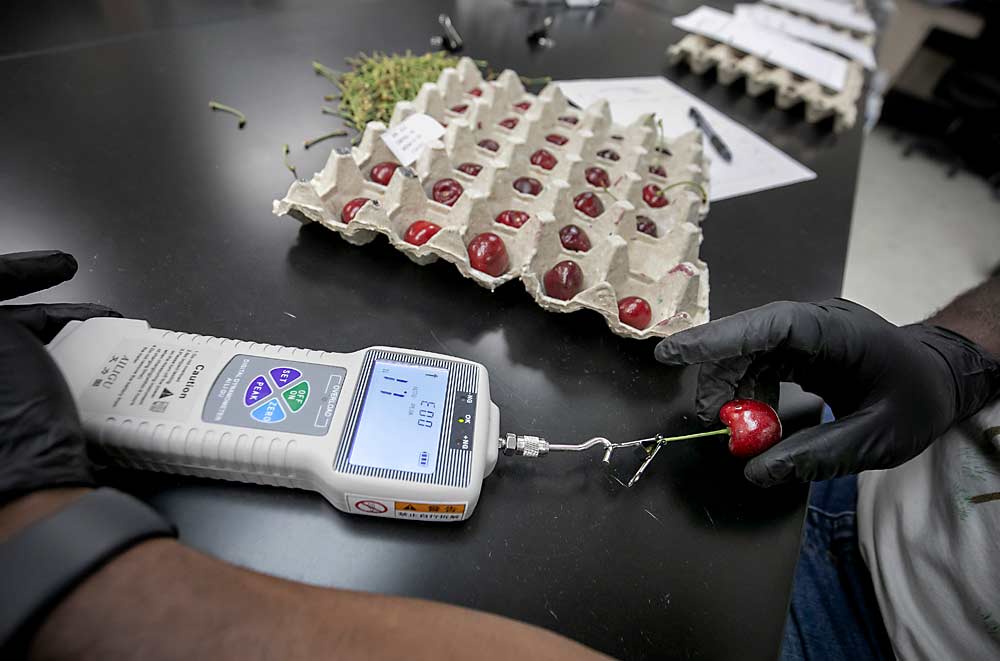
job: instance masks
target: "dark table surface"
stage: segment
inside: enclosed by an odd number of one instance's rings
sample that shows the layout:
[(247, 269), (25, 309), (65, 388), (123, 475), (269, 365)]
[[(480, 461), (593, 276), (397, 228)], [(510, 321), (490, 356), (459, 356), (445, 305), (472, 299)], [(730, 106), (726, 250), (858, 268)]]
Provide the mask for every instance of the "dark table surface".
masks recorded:
[[(95, 300), (163, 328), (337, 351), (382, 344), (452, 353), (487, 365), (504, 429), (572, 442), (598, 434), (625, 440), (664, 430), (693, 431), (691, 375), (657, 367), (651, 356), (653, 344), (614, 337), (595, 313), (560, 315), (543, 312), (516, 282), (491, 293), (462, 278), (447, 264), (417, 267), (382, 241), (357, 249), (321, 228), (272, 217), (269, 206), (290, 184), (280, 149), (339, 126), (318, 108), (330, 85), (310, 71), (313, 58), (334, 66), (357, 51), (425, 51), (439, 12), (449, 12), (468, 42), (466, 53), (529, 76), (568, 78), (664, 74), (754, 129), (820, 175), (813, 181), (714, 204), (705, 226), (703, 257), (711, 265), (711, 308), (715, 318), (776, 299), (817, 300), (840, 292), (861, 140), (860, 128), (840, 136), (805, 123), (801, 112), (785, 112), (683, 70), (666, 68), (662, 51), (681, 36), (668, 21), (699, 3), (620, 1), (607, 9), (557, 12), (552, 51), (530, 52), (523, 38), (542, 12), (501, 2), (219, 2), (207, 8), (198, 3), (6, 3), (0, 14), (0, 140), (5, 155), (0, 171), (0, 251), (58, 247), (76, 254), (81, 266), (77, 279), (39, 297), (43, 300)], [(638, 487), (627, 491), (601, 468), (598, 457), (549, 457), (542, 461), (504, 460), (486, 482), (476, 516), (460, 525), (415, 524), (343, 515), (311, 493), (155, 476), (129, 482), (177, 523), (185, 542), (247, 567), (318, 584), (425, 597), (492, 611), (540, 625), (617, 656), (632, 658), (768, 659), (777, 656), (808, 489), (801, 485), (758, 491), (743, 480), (740, 467), (716, 441), (667, 446)], [(816, 403), (788, 390), (781, 413), (791, 427), (812, 421)], [(303, 176), (321, 168), (332, 142), (291, 156)], [(240, 132), (231, 117), (208, 112), (207, 101), (214, 98), (244, 110), (250, 123)]]

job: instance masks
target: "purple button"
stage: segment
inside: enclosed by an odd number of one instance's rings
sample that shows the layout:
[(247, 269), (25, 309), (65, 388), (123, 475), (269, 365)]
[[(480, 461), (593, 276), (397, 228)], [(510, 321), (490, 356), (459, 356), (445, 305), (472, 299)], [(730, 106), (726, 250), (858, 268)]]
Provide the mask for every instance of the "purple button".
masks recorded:
[(297, 379), (301, 376), (301, 371), (288, 367), (277, 367), (270, 370), (270, 376), (280, 390)]
[(267, 382), (263, 375), (257, 375), (249, 385), (246, 390), (244, 398), (244, 402), (247, 407), (252, 406), (272, 394), (272, 389)]

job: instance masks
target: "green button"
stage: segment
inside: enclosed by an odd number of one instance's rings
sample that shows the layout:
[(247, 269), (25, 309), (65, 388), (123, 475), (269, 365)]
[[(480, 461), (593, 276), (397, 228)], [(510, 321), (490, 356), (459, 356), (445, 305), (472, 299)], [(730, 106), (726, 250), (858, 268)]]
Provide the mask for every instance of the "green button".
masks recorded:
[(298, 412), (304, 405), (308, 397), (309, 391), (309, 385), (308, 381), (302, 381), (283, 392), (282, 395), (292, 413)]

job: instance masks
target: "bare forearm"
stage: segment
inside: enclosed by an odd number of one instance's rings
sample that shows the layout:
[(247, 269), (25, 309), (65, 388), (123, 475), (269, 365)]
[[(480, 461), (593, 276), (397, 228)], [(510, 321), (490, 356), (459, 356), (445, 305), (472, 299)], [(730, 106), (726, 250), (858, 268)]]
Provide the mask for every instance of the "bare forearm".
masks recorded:
[[(500, 617), (434, 602), (312, 587), (241, 569), (197, 552), (171, 540), (154, 540), (140, 545), (123, 554), (83, 582), (48, 617), (33, 639), (32, 659), (219, 659), (234, 658), (319, 659), (453, 659), (475, 657), (484, 659), (525, 657), (555, 659), (603, 658), (595, 652), (545, 630)], [(0, 531), (15, 512), (23, 521), (38, 517), (24, 514), (31, 505), (0, 509)], [(52, 511), (52, 496), (35, 495), (40, 507)], [(79, 492), (66, 490), (65, 502), (79, 496)]]
[(995, 356), (1000, 357), (1000, 276), (995, 276), (978, 286), (961, 295), (944, 308), (928, 319), (928, 323), (940, 326), (956, 332), (979, 345)]

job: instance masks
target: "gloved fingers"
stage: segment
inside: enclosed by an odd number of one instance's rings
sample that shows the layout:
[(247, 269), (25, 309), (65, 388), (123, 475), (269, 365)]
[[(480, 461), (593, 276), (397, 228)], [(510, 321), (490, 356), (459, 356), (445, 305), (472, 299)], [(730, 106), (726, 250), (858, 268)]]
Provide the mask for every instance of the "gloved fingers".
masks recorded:
[(733, 399), (751, 361), (752, 357), (742, 357), (719, 363), (705, 363), (698, 366), (698, 373), (695, 400), (695, 411), (701, 423), (705, 426), (718, 426), (718, 413), (723, 404)]
[(787, 345), (795, 332), (795, 350), (809, 350), (811, 341), (818, 339), (818, 324), (815, 320), (816, 305), (788, 302), (776, 302), (683, 331), (669, 337), (659, 343), (654, 352), (655, 359), (665, 364), (677, 366), (709, 362), (716, 362), (768, 352)]
[(49, 288), (72, 278), (76, 273), (78, 266), (74, 257), (70, 254), (54, 250), (47, 250), (4, 254), (0, 256), (0, 300), (7, 300)]
[(780, 377), (778, 371), (765, 363), (755, 362), (752, 357), (744, 356), (716, 363), (704, 363), (699, 366), (696, 393), (696, 412), (701, 422), (707, 426), (715, 426), (718, 421), (718, 412), (725, 403), (735, 398), (744, 398), (762, 400), (777, 410)]
[(748, 462), (744, 470), (745, 477), (758, 486), (767, 487), (786, 482), (824, 480), (872, 469), (893, 467), (910, 457), (896, 461), (886, 454), (894, 448), (891, 440), (893, 420), (887, 420), (880, 406), (876, 405), (851, 414), (832, 423), (819, 425), (797, 432)]
[(78, 320), (84, 320), (96, 317), (121, 317), (121, 314), (103, 305), (87, 303), (83, 304), (62, 303), (56, 304), (14, 305), (0, 307), (0, 315), (25, 327), (44, 343), (49, 342), (69, 321)]

